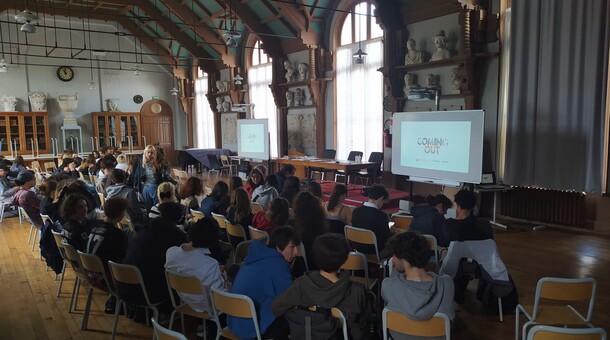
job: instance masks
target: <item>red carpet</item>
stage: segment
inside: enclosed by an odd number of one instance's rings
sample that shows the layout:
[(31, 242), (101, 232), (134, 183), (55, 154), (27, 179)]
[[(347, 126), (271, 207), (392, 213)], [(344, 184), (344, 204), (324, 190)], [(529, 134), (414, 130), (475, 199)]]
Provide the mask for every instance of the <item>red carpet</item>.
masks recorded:
[[(407, 200), (410, 195), (406, 192), (400, 191), (393, 189), (387, 189), (389, 196), (389, 201), (384, 206), (382, 210), (389, 214), (397, 212), (400, 200)], [(346, 205), (360, 206), (369, 199), (361, 193), (364, 186), (351, 184), (348, 187), (348, 196), (345, 202)], [(320, 182), (324, 197), (324, 200), (327, 201), (336, 183), (334, 182), (326, 181), (324, 182)]]

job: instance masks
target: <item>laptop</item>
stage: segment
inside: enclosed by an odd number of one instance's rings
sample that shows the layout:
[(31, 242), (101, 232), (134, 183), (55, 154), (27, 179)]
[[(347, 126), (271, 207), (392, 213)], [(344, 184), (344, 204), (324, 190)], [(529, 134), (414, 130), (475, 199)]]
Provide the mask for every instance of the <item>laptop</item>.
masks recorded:
[(504, 185), (498, 184), (497, 184), (496, 180), (496, 176), (494, 171), (489, 171), (491, 172), (485, 172), (482, 174), (481, 183), (475, 186), (478, 188), (481, 189), (501, 189), (505, 187)]

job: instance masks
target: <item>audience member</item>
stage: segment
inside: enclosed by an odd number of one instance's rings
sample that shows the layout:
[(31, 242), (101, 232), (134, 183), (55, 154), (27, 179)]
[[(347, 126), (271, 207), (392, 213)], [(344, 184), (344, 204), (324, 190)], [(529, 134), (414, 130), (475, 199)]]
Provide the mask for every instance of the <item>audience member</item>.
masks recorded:
[(229, 222), (233, 224), (239, 224), (243, 227), (248, 239), (249, 239), (249, 230), (248, 226), (252, 226), (252, 222), (253, 214), (251, 208), (249, 199), (248, 194), (244, 188), (236, 188), (231, 195), (231, 204), (227, 212), (226, 217)]
[[(296, 257), (300, 239), (297, 231), (291, 227), (279, 227), (271, 234), (268, 246), (259, 241), (253, 241), (243, 264), (236, 277), (230, 293), (242, 294), (251, 298), (257, 308), (260, 331), (264, 339), (275, 338), (286, 338), (290, 331), (289, 327), (284, 318), (276, 318), (271, 311), (271, 304), (276, 297), (290, 287), (292, 281), (290, 265)], [(257, 337), (251, 320), (228, 316), (227, 323), (230, 330), (240, 339), (249, 339)]]
[(19, 173), (14, 183), (20, 188), (15, 193), (12, 200), (13, 204), (23, 208), (36, 228), (40, 229), (43, 224), (40, 214), (40, 199), (36, 193), (31, 190), (36, 184), (35, 176), (33, 172), (27, 170)]
[(296, 171), (296, 169), (293, 165), (289, 164), (287, 164), (283, 166), (282, 167), (278, 173), (277, 174), (276, 173), (278, 182), (276, 188), (277, 192), (282, 192), (284, 187), (284, 183), (286, 178), (294, 175)]
[(301, 240), (305, 248), (305, 253), (308, 255), (307, 260), (309, 269), (319, 269), (313, 259), (312, 252), (312, 247), (315, 239), (319, 236), (328, 232), (328, 225), (325, 212), (318, 199), (310, 193), (306, 191), (301, 191), (296, 197), (293, 204), (294, 217), (294, 226), (297, 231), (299, 231)]
[(12, 179), (16, 178), (20, 172), (26, 170), (25, 161), (22, 155), (17, 155), (14, 159), (13, 163), (10, 167), (10, 173), (9, 177)]
[[(165, 268), (182, 274), (197, 277), (201, 283), (204, 290), (212, 287), (225, 290), (226, 286), (223, 268), (221, 268), (218, 261), (213, 257), (210, 249), (218, 244), (219, 227), (215, 220), (206, 216), (193, 224), (189, 229), (188, 235), (190, 239), (190, 243), (184, 243), (179, 246), (173, 246), (167, 249)], [(205, 294), (198, 295), (179, 293), (180, 298), (192, 308), (197, 311), (202, 312), (210, 312), (209, 305)]]
[(116, 164), (116, 161), (112, 155), (104, 155), (99, 163), (100, 169), (97, 180), (95, 188), (97, 192), (102, 194), (106, 197), (106, 187), (111, 184), (109, 176)]
[[(383, 298), (387, 303), (387, 308), (393, 311), (401, 313), (414, 320), (429, 320), (437, 312), (441, 312), (447, 315), (452, 321), (455, 317), (453, 305), (454, 285), (451, 277), (445, 275), (440, 276), (432, 272), (426, 272), (424, 268), (430, 259), (430, 252), (426, 238), (415, 232), (406, 232), (393, 235), (388, 242), (387, 248), (392, 257), (392, 264), (394, 269), (390, 277), (384, 279), (382, 283), (381, 294)], [(391, 331), (392, 339), (413, 339), (413, 337)]]
[[(361, 206), (354, 209), (352, 216), (352, 226), (370, 230), (374, 232), (376, 236), (378, 249), (382, 257), (385, 257), (381, 254), (385, 248), (386, 241), (390, 238), (392, 233), (389, 228), (389, 219), (387, 214), (380, 210), (389, 197), (389, 193), (387, 192), (386, 188), (381, 185), (374, 185), (369, 189), (368, 194), (369, 200)], [(358, 247), (363, 253), (374, 253), (374, 249), (369, 246), (365, 247)]]
[(254, 214), (252, 218), (252, 227), (271, 233), (275, 228), (286, 225), (289, 218), (289, 204), (287, 200), (281, 197), (278, 197), (272, 201), (270, 206), (268, 210), (264, 211), (260, 211)]
[(177, 203), (179, 207), (181, 207), (181, 217), (174, 222), (180, 226), (182, 226), (190, 215), (190, 210), (184, 205), (178, 203), (175, 194), (175, 188), (173, 184), (168, 182), (165, 182), (160, 184), (157, 188), (157, 195), (159, 203), (152, 207), (149, 212), (148, 217), (149, 219), (153, 219), (161, 217), (162, 213), (159, 207), (164, 203), (169, 203), (167, 202)]
[(442, 247), (447, 247), (449, 243), (448, 233), (446, 227), (446, 221), (444, 215), (453, 203), (443, 194), (439, 194), (434, 196), (430, 195), (420, 204), (415, 203), (416, 194), (413, 200), (415, 204), (411, 209), (411, 213), (413, 217), (409, 230), (419, 232), (422, 234), (434, 235), (437, 240), (438, 245)]
[(307, 185), (307, 191), (309, 192), (315, 197), (319, 199), (321, 204), (323, 203), (323, 194), (322, 189), (320, 183), (314, 181), (310, 181)]
[(94, 196), (89, 190), (87, 186), (84, 182), (75, 180), (63, 174), (59, 174), (51, 177), (57, 181), (57, 186), (54, 197), (53, 203), (47, 205), (45, 209), (48, 216), (54, 221), (65, 222), (65, 220), (61, 215), (61, 204), (66, 198), (68, 196), (74, 193), (78, 193), (86, 198), (89, 220), (94, 220), (96, 217), (95, 208), (100, 206), (99, 199), (97, 195)]
[(91, 174), (95, 174), (90, 172), (90, 169), (94, 167), (96, 159), (95, 158), (95, 151), (90, 154), (87, 157), (81, 164), (78, 169), (83, 175), (84, 177), (88, 179)]
[(258, 167), (254, 167), (250, 172), (245, 188), (246, 189), (251, 199), (253, 197), (253, 193), (256, 188), (264, 184), (265, 180), (265, 172), (261, 171), (265, 168)]
[(296, 279), (290, 287), (273, 301), (272, 308), (273, 314), (279, 317), (285, 315), (287, 320), (291, 320), (291, 311), (296, 307), (307, 308), (311, 306), (317, 306), (328, 309), (335, 307), (341, 310), (347, 320), (347, 328), (351, 339), (369, 339), (368, 320), (372, 313), (374, 302), (370, 299), (366, 288), (360, 283), (351, 281), (349, 272), (338, 273), (341, 266), (347, 259), (350, 249), (344, 236), (337, 234), (327, 234), (318, 237), (313, 244), (313, 250), (310, 256), (321, 270), (311, 271)]
[(469, 190), (461, 189), (454, 197), (456, 208), (456, 218), (447, 220), (447, 229), (450, 241), (458, 241), (477, 240), (494, 239), (492, 228), (490, 223), (488, 220), (476, 217), (473, 211), (476, 204), (477, 197), (475, 193)]
[(82, 194), (77, 193), (73, 193), (62, 199), (60, 207), (60, 213), (63, 220), (61, 233), (64, 239), (77, 250), (85, 251), (89, 234), (91, 230), (91, 221), (87, 219), (88, 207), (88, 203), (86, 199)]
[(127, 163), (127, 156), (124, 154), (118, 154), (116, 157), (117, 164), (116, 164), (115, 168), (125, 171), (127, 174), (129, 166)]
[(229, 181), (229, 193), (231, 193), (236, 189), (244, 186), (242, 178), (238, 176), (232, 176)]
[(58, 172), (62, 172), (66, 174), (75, 179), (79, 179), (80, 178), (80, 174), (77, 169), (76, 163), (74, 159), (70, 157), (68, 157), (63, 159), (61, 164), (59, 168), (58, 167)]
[(107, 200), (114, 197), (119, 197), (124, 198), (127, 202), (127, 213), (130, 219), (134, 224), (141, 225), (145, 225), (147, 221), (146, 216), (146, 211), (143, 206), (143, 204), (139, 201), (138, 194), (134, 188), (129, 186), (125, 183), (128, 175), (121, 169), (115, 168), (110, 174), (110, 179), (111, 185), (106, 188), (107, 193), (106, 198)]
[(204, 193), (204, 186), (203, 182), (200, 178), (196, 177), (189, 177), (186, 182), (182, 186), (180, 192), (181, 203), (193, 210), (199, 210)]
[(294, 176), (290, 176), (285, 179), (283, 189), (280, 196), (284, 198), (288, 201), (291, 206), (296, 195), (301, 191), (301, 183), (298, 177)]
[(327, 214), (327, 218), (330, 222), (330, 231), (336, 233), (344, 234), (344, 225), (351, 225), (352, 221), (352, 208), (343, 204), (348, 194), (348, 190), (346, 186), (342, 184), (336, 184), (326, 205)]
[(279, 194), (275, 187), (277, 184), (277, 176), (274, 174), (270, 174), (272, 175), (267, 176), (265, 184), (259, 186), (253, 191), (252, 196), (252, 201), (260, 204), (265, 210), (269, 208), (269, 204), (276, 198), (279, 197)]
[(211, 213), (222, 214), (226, 214), (227, 209), (230, 203), (230, 198), (228, 195), (229, 189), (227, 183), (223, 181), (218, 181), (213, 188), (211, 194), (206, 197), (202, 200), (200, 210), (203, 214), (207, 216), (211, 216)]
[(176, 183), (169, 175), (170, 168), (169, 164), (163, 157), (162, 153), (157, 150), (153, 145), (147, 145), (144, 151), (142, 158), (137, 160), (128, 179), (128, 184), (132, 186), (142, 194), (144, 203), (147, 210), (150, 210), (154, 205), (158, 203), (157, 193), (157, 188), (161, 183), (166, 182)]
[(19, 188), (20, 187), (16, 186), (8, 180), (8, 176), (10, 169), (10, 162), (5, 162), (3, 159), (0, 163), (0, 203), (4, 202), (8, 202), (12, 201), (12, 197)]
[(49, 178), (42, 183), (39, 188), (40, 192), (42, 196), (40, 203), (40, 213), (47, 215), (47, 208), (54, 200), (57, 186), (57, 182), (53, 178)]

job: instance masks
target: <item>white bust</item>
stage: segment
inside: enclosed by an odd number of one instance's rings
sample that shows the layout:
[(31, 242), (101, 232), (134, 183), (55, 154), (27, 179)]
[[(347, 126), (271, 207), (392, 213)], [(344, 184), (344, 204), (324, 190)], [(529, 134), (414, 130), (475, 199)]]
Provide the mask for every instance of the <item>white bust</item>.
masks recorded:
[(403, 92), (406, 98), (409, 95), (411, 88), (418, 87), (415, 80), (415, 74), (411, 73), (406, 73), (403, 79), (404, 79), (404, 83)]
[(305, 94), (303, 89), (299, 88), (297, 88), (294, 96), (295, 106), (300, 106), (304, 105), (305, 99)]
[(38, 91), (36, 92), (30, 92), (28, 97), (29, 97), (30, 102), (31, 106), (31, 110), (35, 112), (43, 112), (47, 110), (47, 93)]
[(224, 90), (224, 84), (221, 80), (217, 80), (215, 83), (216, 87), (218, 92), (223, 92)]
[(298, 66), (299, 80), (301, 81), (306, 80), (308, 79), (309, 65), (306, 63), (299, 63)]
[(435, 45), (437, 49), (432, 56), (431, 61), (447, 59), (451, 57), (451, 53), (447, 48), (447, 43), (448, 39), (445, 35), (445, 31), (441, 29), (437, 35), (431, 39)]
[(217, 97), (216, 100), (216, 108), (218, 112), (222, 112), (223, 108), (223, 100), (225, 100), (221, 97)]
[(3, 106), (3, 110), (7, 112), (15, 112), (16, 110), (17, 98), (11, 95), (5, 95), (1, 97), (0, 98), (0, 102)]
[(287, 107), (292, 107), (294, 104), (294, 93), (291, 91), (286, 91), (286, 94), (285, 94), (287, 102)]
[(428, 74), (427, 76), (427, 80), (426, 87), (431, 88), (435, 88), (438, 86), (437, 77), (435, 74)]
[(422, 51), (416, 49), (416, 43), (414, 39), (409, 39), (407, 42), (407, 52), (405, 56), (405, 65), (415, 64), (422, 63), (424, 60), (424, 56)]
[(459, 75), (459, 68), (454, 68), (452, 71), (452, 89), (454, 94), (459, 94), (460, 92), (461, 83), (461, 79)]
[(106, 99), (106, 101), (107, 111), (112, 112), (120, 112), (120, 110), (118, 108), (118, 103), (119, 99), (115, 98), (108, 98), (110, 99)]
[(223, 112), (230, 112), (231, 110), (231, 102), (229, 101), (224, 101), (223, 103), (222, 101), (222, 106)]
[(287, 83), (288, 82), (292, 82), (295, 74), (295, 72), (294, 68), (292, 64), (289, 60), (285, 60), (287, 61), (284, 61), (284, 67), (286, 71), (285, 78)]

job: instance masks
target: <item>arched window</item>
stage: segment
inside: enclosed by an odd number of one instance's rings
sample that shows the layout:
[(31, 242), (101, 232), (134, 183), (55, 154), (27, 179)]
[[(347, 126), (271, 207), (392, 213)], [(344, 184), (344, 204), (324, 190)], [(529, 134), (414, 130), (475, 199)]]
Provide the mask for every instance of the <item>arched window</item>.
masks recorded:
[[(382, 152), (383, 108), (383, 74), (377, 70), (383, 66), (383, 31), (376, 23), (374, 15), (375, 6), (367, 2), (358, 2), (350, 11), (341, 25), (338, 46), (336, 50), (336, 137), (337, 159), (346, 159), (350, 151), (363, 151), (366, 159), (371, 152)], [(354, 55), (360, 47), (367, 54), (364, 58), (364, 63), (356, 63)]]
[(248, 69), (248, 76), (250, 103), (255, 104), (252, 110), (253, 114), (253, 118), (260, 119), (267, 118), (269, 123), (270, 143), (270, 153), (272, 157), (278, 157), (278, 119), (277, 108), (269, 85), (272, 81), (272, 66), (271, 59), (263, 50), (259, 41), (257, 39), (252, 50), (252, 64)]
[(196, 99), (195, 122), (195, 134), (196, 138), (195, 143), (195, 147), (200, 148), (215, 148), (215, 139), (214, 114), (210, 106), (210, 104), (206, 96), (208, 92), (208, 74), (199, 69), (198, 70), (197, 78), (195, 81), (195, 95)]

